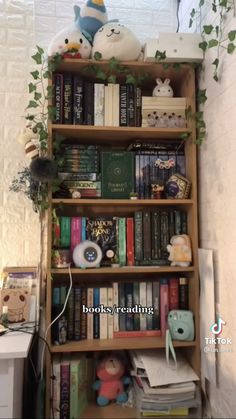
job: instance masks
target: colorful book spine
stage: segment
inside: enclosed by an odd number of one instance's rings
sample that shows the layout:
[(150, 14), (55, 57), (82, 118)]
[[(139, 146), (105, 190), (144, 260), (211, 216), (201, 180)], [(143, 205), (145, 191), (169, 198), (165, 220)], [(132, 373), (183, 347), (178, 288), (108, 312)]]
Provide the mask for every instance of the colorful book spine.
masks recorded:
[(55, 73), (53, 77), (53, 84), (55, 87), (54, 97), (55, 117), (53, 122), (56, 124), (63, 124), (63, 74)]
[(61, 363), (61, 367), (60, 371), (61, 373), (60, 392), (60, 419), (68, 419), (70, 416), (70, 365), (69, 361), (64, 361)]
[[(147, 282), (146, 284), (147, 302), (147, 308), (152, 308), (153, 306), (153, 297), (152, 282)], [(151, 314), (152, 315), (147, 314), (146, 318), (146, 322), (147, 330), (152, 330), (153, 328), (153, 315)]]
[(78, 124), (82, 125), (84, 121), (83, 97), (84, 94), (83, 89), (83, 80), (80, 76), (74, 75), (73, 78), (73, 123), (77, 125)]
[(70, 365), (70, 418), (73, 419), (77, 419), (78, 417), (78, 398), (79, 380), (79, 376), (80, 370), (79, 372), (80, 366), (80, 362), (78, 359), (76, 363), (76, 361), (72, 359)]
[[(113, 285), (113, 303), (115, 307), (118, 307), (119, 305), (119, 299), (118, 286), (118, 282), (114, 282)], [(120, 331), (119, 330), (119, 313), (115, 311), (113, 315), (113, 328), (114, 332)]]
[[(107, 313), (101, 312), (100, 313), (100, 339), (107, 339), (108, 337), (108, 318)], [(107, 307), (108, 303), (108, 289), (105, 287), (101, 287), (100, 290), (100, 304), (101, 308), (102, 306)]]
[[(87, 338), (87, 313), (86, 313), (81, 310), (81, 339), (83, 340)], [(83, 287), (82, 286), (81, 297), (81, 304), (82, 306), (87, 304), (87, 288)]]
[(177, 278), (170, 278), (169, 281), (169, 310), (172, 310), (179, 309), (179, 279)]
[(52, 417), (56, 419), (60, 419), (60, 379), (61, 375), (60, 371), (61, 367), (61, 363), (58, 355), (53, 361), (53, 368), (54, 380), (52, 380), (52, 397), (53, 409), (53, 413)]
[[(146, 282), (140, 282), (140, 304), (142, 308), (145, 308), (147, 305), (147, 297), (146, 286)], [(146, 330), (147, 326), (147, 314), (142, 312), (141, 314), (140, 312), (140, 330)]]
[(141, 330), (137, 331), (122, 331), (114, 332), (114, 338), (120, 338), (141, 337), (157, 337), (161, 336), (161, 331), (153, 330)]
[(69, 248), (70, 247), (71, 237), (71, 221), (70, 217), (65, 216), (61, 216), (63, 217), (60, 217), (60, 247), (65, 247)]
[[(87, 339), (93, 339), (93, 326), (94, 314), (89, 312), (87, 314)], [(92, 288), (88, 288), (87, 291), (87, 306), (88, 308), (93, 307), (94, 293), (94, 289)]]
[(143, 260), (143, 215), (142, 211), (136, 211), (134, 220), (135, 220), (134, 224), (135, 236), (135, 262), (139, 262)]
[[(112, 313), (108, 313), (107, 315), (108, 329), (108, 339), (112, 339), (113, 337), (113, 327), (114, 329), (113, 322), (113, 315)], [(109, 287), (108, 286), (107, 291), (108, 307), (112, 309), (113, 311), (113, 288)]]
[(75, 300), (74, 321), (74, 339), (77, 341), (81, 339), (81, 312), (82, 296), (82, 292), (81, 287), (77, 287), (76, 285), (75, 289), (74, 294), (75, 292)]
[[(140, 301), (139, 294), (139, 282), (136, 282), (136, 280), (133, 284), (133, 306), (138, 306)], [(134, 313), (133, 316), (134, 329), (135, 331), (139, 331), (140, 329), (140, 313)]]
[(126, 220), (126, 243), (127, 265), (130, 266), (134, 266), (134, 222), (133, 218), (129, 217)]
[(154, 309), (153, 320), (153, 329), (156, 330), (160, 330), (160, 287), (159, 280), (155, 280), (157, 281), (153, 282), (153, 305)]
[(183, 277), (179, 278), (179, 308), (182, 310), (187, 310), (189, 309), (189, 305), (188, 288), (188, 279), (186, 278), (181, 278)]
[[(125, 286), (125, 307), (128, 308), (132, 309), (133, 305), (133, 283), (126, 283)], [(134, 328), (134, 324), (133, 313), (126, 312), (126, 330), (128, 331), (132, 331)]]
[(82, 217), (82, 225), (81, 230), (82, 228), (81, 233), (81, 241), (85, 241), (86, 239), (86, 225), (87, 221), (86, 217)]
[[(93, 316), (93, 326), (94, 324), (93, 335), (94, 339), (99, 339), (100, 335), (100, 314), (95, 312)], [(94, 290), (94, 299), (93, 304), (94, 308), (95, 308), (99, 307), (100, 297), (100, 292), (99, 288), (95, 287)]]
[(123, 217), (118, 219), (118, 246), (119, 262), (120, 266), (125, 266), (126, 264), (126, 218)]
[(168, 284), (168, 280), (163, 278), (164, 279), (160, 279), (160, 298), (161, 318), (161, 333), (164, 338), (166, 330), (168, 328), (167, 321), (168, 314), (169, 310), (169, 303)]
[(70, 74), (66, 73), (65, 75), (64, 73), (64, 82), (63, 95), (64, 99), (63, 114), (63, 120), (64, 124), (72, 124), (73, 120), (72, 114), (73, 102), (73, 97), (72, 90), (73, 83), (72, 74)]
[(127, 123), (127, 85), (123, 84), (121, 84), (120, 87), (120, 126), (125, 126), (129, 125)]
[(70, 241), (71, 249), (72, 254), (74, 249), (81, 241), (82, 227), (82, 218), (80, 217), (72, 217), (71, 220), (71, 239)]

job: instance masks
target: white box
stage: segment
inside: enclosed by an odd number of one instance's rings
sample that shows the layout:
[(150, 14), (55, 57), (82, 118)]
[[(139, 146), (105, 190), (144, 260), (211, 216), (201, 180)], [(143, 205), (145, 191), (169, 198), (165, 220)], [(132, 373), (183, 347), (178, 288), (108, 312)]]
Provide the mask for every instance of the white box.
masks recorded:
[(159, 33), (159, 38), (155, 39), (147, 39), (145, 44), (144, 53), (144, 61), (150, 62), (154, 62), (156, 53), (157, 50), (166, 53), (166, 57), (165, 62), (199, 62), (203, 60), (203, 52), (199, 45), (202, 40), (201, 35), (193, 33)]

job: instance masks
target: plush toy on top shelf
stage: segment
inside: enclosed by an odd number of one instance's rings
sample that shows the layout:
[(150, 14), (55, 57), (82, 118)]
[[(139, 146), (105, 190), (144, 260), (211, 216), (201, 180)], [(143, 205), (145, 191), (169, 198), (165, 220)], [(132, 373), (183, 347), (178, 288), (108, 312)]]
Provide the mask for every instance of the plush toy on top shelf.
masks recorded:
[(96, 373), (99, 380), (96, 380), (93, 386), (94, 390), (98, 390), (97, 404), (100, 406), (104, 406), (115, 400), (119, 403), (125, 403), (128, 399), (127, 394), (124, 389), (124, 384), (130, 384), (130, 378), (124, 376), (125, 369), (123, 364), (120, 359), (115, 356), (111, 355), (104, 358), (98, 364)]
[(82, 32), (75, 23), (65, 28), (55, 35), (55, 36), (51, 41), (48, 48), (48, 55), (52, 56), (58, 53), (65, 58), (83, 58), (85, 59), (90, 58), (91, 52), (91, 45), (87, 38), (86, 38)]
[(163, 83), (161, 79), (159, 78), (156, 79), (157, 86), (154, 88), (152, 96), (157, 97), (173, 97), (173, 90), (171, 86), (170, 85), (170, 79), (166, 78)]
[(74, 6), (75, 18), (75, 23), (88, 38), (92, 41), (95, 34), (100, 28), (102, 26), (107, 23), (108, 19), (106, 8), (103, 0), (88, 0), (81, 8), (76, 5)]
[(99, 52), (101, 55), (103, 60), (108, 60), (113, 57), (118, 60), (129, 61), (137, 60), (139, 58), (141, 51), (141, 46), (140, 42), (133, 32), (128, 28), (121, 24), (117, 22), (109, 22), (100, 28), (96, 33), (94, 37), (92, 52), (92, 57), (94, 57), (96, 52)]

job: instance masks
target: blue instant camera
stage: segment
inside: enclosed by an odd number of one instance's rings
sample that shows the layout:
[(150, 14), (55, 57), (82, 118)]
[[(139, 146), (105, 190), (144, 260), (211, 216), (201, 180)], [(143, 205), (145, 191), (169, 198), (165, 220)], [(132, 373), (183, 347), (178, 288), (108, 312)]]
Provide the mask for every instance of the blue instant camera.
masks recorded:
[(171, 336), (173, 340), (189, 341), (193, 341), (194, 339), (194, 325), (193, 314), (191, 311), (185, 310), (173, 310), (169, 312), (168, 317), (168, 323)]

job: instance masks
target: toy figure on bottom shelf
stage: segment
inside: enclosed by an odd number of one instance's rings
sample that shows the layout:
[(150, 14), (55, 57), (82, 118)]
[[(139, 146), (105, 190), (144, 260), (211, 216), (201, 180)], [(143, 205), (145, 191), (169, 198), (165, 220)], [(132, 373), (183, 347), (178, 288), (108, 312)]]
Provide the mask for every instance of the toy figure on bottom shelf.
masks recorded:
[(171, 266), (177, 266), (186, 267), (190, 266), (190, 264), (192, 260), (192, 255), (191, 248), (190, 239), (188, 235), (182, 234), (184, 235), (176, 235), (171, 237), (170, 243), (167, 247), (167, 251), (169, 252), (169, 256), (168, 260), (172, 261), (171, 262)]
[(111, 401), (115, 401), (119, 403), (124, 403), (128, 400), (128, 396), (124, 389), (124, 384), (129, 384), (130, 382), (129, 377), (123, 376), (125, 369), (123, 364), (117, 357), (113, 356), (109, 356), (102, 359), (99, 363), (97, 367), (97, 376), (100, 380), (96, 380), (93, 386), (94, 390), (98, 390), (97, 402), (99, 406), (106, 406)]

